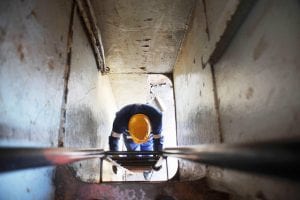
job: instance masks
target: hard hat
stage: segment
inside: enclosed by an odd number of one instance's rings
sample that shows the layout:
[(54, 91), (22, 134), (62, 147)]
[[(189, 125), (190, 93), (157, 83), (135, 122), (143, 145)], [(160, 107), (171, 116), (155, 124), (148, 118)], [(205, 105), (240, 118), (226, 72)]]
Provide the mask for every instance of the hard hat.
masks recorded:
[(145, 143), (149, 138), (149, 137), (151, 130), (151, 126), (149, 118), (146, 115), (142, 114), (134, 114), (130, 119), (128, 125), (128, 129), (131, 136), (134, 142), (138, 144)]

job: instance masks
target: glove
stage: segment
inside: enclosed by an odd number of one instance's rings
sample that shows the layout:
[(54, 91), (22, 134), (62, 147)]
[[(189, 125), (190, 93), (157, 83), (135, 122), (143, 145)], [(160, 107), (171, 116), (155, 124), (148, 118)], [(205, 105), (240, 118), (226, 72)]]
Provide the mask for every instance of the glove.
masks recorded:
[(116, 166), (114, 165), (113, 164), (112, 169), (114, 174), (117, 174), (117, 170), (118, 171)]
[(162, 165), (161, 165), (157, 167), (153, 166), (152, 167), (153, 170), (155, 171), (159, 171), (162, 167)]
[(163, 149), (164, 137), (162, 136), (163, 137), (153, 139), (154, 147), (154, 151), (162, 151)]
[(118, 151), (119, 147), (119, 142), (120, 138), (116, 138), (116, 137), (109, 136), (109, 147), (111, 151)]

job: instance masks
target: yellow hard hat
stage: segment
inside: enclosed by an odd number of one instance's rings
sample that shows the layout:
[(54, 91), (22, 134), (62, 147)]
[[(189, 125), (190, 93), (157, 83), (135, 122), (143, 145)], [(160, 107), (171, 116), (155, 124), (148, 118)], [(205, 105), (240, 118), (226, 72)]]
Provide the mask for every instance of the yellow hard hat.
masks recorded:
[(135, 143), (139, 144), (147, 142), (147, 139), (148, 141), (151, 130), (151, 126), (149, 118), (146, 115), (142, 114), (135, 114), (130, 118), (128, 126), (129, 132), (132, 138)]

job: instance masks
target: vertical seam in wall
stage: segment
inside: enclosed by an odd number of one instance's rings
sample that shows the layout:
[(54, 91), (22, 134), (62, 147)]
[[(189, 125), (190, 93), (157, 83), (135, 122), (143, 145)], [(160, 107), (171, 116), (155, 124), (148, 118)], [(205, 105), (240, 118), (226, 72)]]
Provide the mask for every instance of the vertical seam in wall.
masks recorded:
[[(215, 106), (217, 117), (218, 128), (219, 134), (219, 139), (220, 143), (224, 143), (222, 124), (220, 114), (220, 100), (218, 96), (217, 84), (216, 80), (215, 69), (215, 63), (217, 63), (221, 57), (225, 52), (227, 48), (230, 44), (235, 35), (239, 28), (241, 26), (248, 15), (257, 1), (258, 0), (241, 0), (236, 10), (236, 11), (231, 18), (229, 22), (227, 22), (227, 26), (222, 35), (220, 40), (217, 42), (215, 50), (214, 50), (210, 56), (208, 63), (210, 63), (211, 67), (212, 78), (213, 84), (213, 90), (214, 96)], [(204, 3), (205, 0), (203, 0)]]
[(217, 85), (216, 81), (215, 70), (214, 65), (211, 64), (211, 71), (212, 75), (213, 87), (214, 100), (215, 106), (217, 117), (218, 128), (219, 136), (219, 142), (222, 143), (223, 143), (223, 133), (221, 121), (220, 114), (220, 102), (218, 96)]
[[(191, 9), (188, 17), (187, 18), (185, 29), (185, 31), (183, 35), (182, 40), (180, 42), (178, 50), (176, 56), (174, 66), (175, 66), (178, 60), (179, 56), (180, 53), (184, 43), (186, 37), (191, 26), (190, 26), (193, 21), (196, 8), (197, 4), (195, 0), (194, 2), (194, 6)], [(174, 67), (173, 68), (174, 70)]]
[(206, 27), (205, 31), (207, 35), (208, 41), (210, 41), (210, 35), (208, 23), (208, 20), (206, 6), (206, 0), (202, 0), (204, 11), (205, 21), (206, 23)]
[(74, 19), (76, 6), (74, 1), (72, 1), (72, 7), (68, 31), (67, 46), (67, 58), (64, 73), (64, 82), (63, 95), (61, 108), (60, 123), (58, 138), (58, 147), (63, 147), (64, 145), (65, 131), (66, 115), (66, 111), (68, 94), (68, 86), (70, 74), (71, 65), (72, 51), (73, 33)]
[(240, 0), (240, 1), (234, 14), (232, 15), (230, 20), (226, 22), (226, 27), (218, 42), (215, 44), (215, 48), (213, 52), (211, 54), (209, 58), (208, 62), (213, 65), (218, 62), (218, 61), (222, 56), (225, 52), (226, 50), (229, 46), (235, 35), (238, 31), (241, 26), (254, 6), (256, 4), (257, 0)]
[[(176, 57), (173, 69), (173, 76), (174, 76), (174, 68), (177, 62), (178, 62), (179, 56), (180, 53), (186, 37), (190, 28), (191, 24), (193, 21), (197, 3), (197, 1), (196, 0), (194, 1), (194, 5), (191, 9), (188, 17), (187, 18), (185, 30), (184, 34), (181, 41), (180, 42)], [(177, 130), (177, 120), (176, 103), (175, 85), (174, 81), (173, 83), (173, 87), (174, 105), (175, 118), (176, 138), (176, 144), (178, 147)], [(175, 80), (174, 77), (173, 77), (173, 80)]]

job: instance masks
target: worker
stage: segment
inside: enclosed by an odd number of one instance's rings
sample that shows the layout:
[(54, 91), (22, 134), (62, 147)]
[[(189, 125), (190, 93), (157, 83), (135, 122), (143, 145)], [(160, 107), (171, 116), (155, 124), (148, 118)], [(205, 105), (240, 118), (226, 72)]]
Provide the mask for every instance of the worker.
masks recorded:
[[(162, 113), (153, 107), (149, 105), (145, 104), (131, 104), (124, 107), (116, 113), (116, 116), (114, 120), (111, 134), (109, 137), (109, 146), (111, 151), (119, 151), (119, 141), (122, 134), (124, 141), (126, 147), (128, 151), (162, 151), (164, 138), (161, 134), (162, 128)], [(153, 172), (152, 170), (147, 170), (143, 172), (144, 180), (150, 180)], [(117, 167), (112, 165), (113, 172), (117, 175)], [(154, 170), (159, 170), (159, 168)]]
[(162, 113), (153, 107), (149, 105), (145, 104), (131, 104), (124, 107), (117, 112), (114, 120), (111, 134), (109, 137), (109, 146), (111, 151), (119, 151), (119, 141), (122, 134), (124, 141), (126, 147), (128, 151), (162, 151), (164, 138), (161, 134), (162, 130)]

